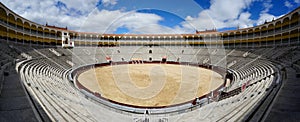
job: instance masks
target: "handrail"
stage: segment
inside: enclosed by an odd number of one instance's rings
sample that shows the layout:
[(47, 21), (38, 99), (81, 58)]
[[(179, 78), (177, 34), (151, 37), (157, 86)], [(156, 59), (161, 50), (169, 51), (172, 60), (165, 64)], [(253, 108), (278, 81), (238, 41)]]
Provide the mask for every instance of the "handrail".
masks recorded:
[[(148, 107), (138, 106), (121, 103), (104, 98), (98, 93), (95, 93), (86, 88), (77, 81), (77, 75), (89, 69), (94, 67), (101, 66), (110, 65), (110, 63), (104, 63), (100, 64), (91, 64), (82, 66), (77, 68), (73, 70), (69, 73), (69, 81), (73, 82), (76, 87), (77, 88), (86, 96), (90, 98), (95, 101), (99, 102), (104, 105), (114, 109), (131, 113), (142, 114), (144, 114), (144, 111), (147, 110), (155, 109), (157, 111), (150, 114), (166, 114), (179, 113), (179, 112), (192, 110), (195, 108), (201, 107), (203, 105), (211, 99), (215, 99), (213, 98), (209, 98), (210, 94), (210, 93), (204, 95), (199, 97), (200, 101), (204, 101), (204, 103), (201, 103), (197, 105), (192, 105), (192, 104), (194, 100), (191, 100), (186, 102), (168, 106)], [(223, 73), (225, 69), (223, 68), (218, 68), (215, 66), (194, 64), (186, 62), (167, 62), (165, 63), (171, 64), (188, 65), (202, 67), (208, 69), (215, 69), (217, 73)], [(214, 97), (218, 97), (219, 90), (223, 88), (225, 84), (223, 83), (221, 86), (216, 89), (212, 91), (214, 93)], [(112, 64), (120, 65), (121, 64), (128, 64), (133, 62), (112, 62)], [(150, 62), (144, 61), (144, 63), (159, 63), (162, 61), (152, 61)]]

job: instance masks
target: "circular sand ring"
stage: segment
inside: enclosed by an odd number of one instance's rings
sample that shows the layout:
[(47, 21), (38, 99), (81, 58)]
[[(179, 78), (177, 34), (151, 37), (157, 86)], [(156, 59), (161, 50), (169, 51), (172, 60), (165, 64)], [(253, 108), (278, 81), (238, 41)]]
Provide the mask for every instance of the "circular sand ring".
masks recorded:
[[(160, 61), (153, 61), (151, 62), (144, 62), (141, 64), (134, 64), (137, 62), (116, 62), (110, 63), (94, 64), (85, 66), (78, 68), (71, 73), (75, 78), (75, 84), (80, 91), (97, 101), (103, 105), (120, 110), (130, 112), (139, 113), (143, 113), (147, 110), (151, 109), (155, 109), (155, 111), (151, 111), (151, 113), (163, 113), (172, 112), (176, 111), (189, 109), (195, 105), (195, 101), (197, 100), (197, 105), (206, 104), (208, 97), (212, 98), (217, 96), (218, 90), (225, 86), (221, 75), (216, 72), (222, 72), (222, 69), (217, 67), (186, 63), (170, 62), (161, 63)], [(194, 94), (194, 96), (188, 95), (183, 94), (185, 93), (176, 93), (175, 96), (181, 98), (185, 96), (189, 96), (191, 97), (180, 100), (173, 97), (167, 97), (171, 99), (167, 103), (163, 104), (152, 103), (150, 104), (143, 104), (142, 101), (147, 101), (144, 103), (149, 103), (149, 98), (142, 99), (133, 97), (129, 95), (126, 96), (126, 90), (125, 93), (126, 99), (137, 99), (132, 101), (138, 101), (138, 103), (131, 102), (127, 102), (119, 96), (110, 96), (106, 94), (115, 91), (117, 87), (120, 93), (124, 92), (120, 86), (116, 85), (117, 81), (105, 81), (105, 79), (110, 79), (115, 80), (119, 78), (109, 78), (105, 77), (99, 80), (98, 76), (103, 76), (103, 73), (99, 73), (102, 75), (97, 75), (98, 70), (101, 70), (101, 68), (111, 68), (116, 67), (118, 68), (132, 65), (132, 67), (137, 67), (141, 66), (144, 67), (151, 66), (157, 68), (157, 66), (176, 66), (180, 68), (181, 72), (191, 70), (190, 68), (202, 69), (201, 72), (206, 71), (208, 75), (212, 73), (217, 77), (208, 81), (203, 83), (208, 85), (211, 89), (207, 89), (204, 91)], [(131, 83), (138, 87), (146, 88), (151, 83), (143, 81), (143, 83), (139, 83), (135, 81), (140, 81), (140, 79), (135, 80), (133, 79)], [(115, 88), (111, 88), (111, 91), (103, 91), (106, 87), (106, 90), (110, 88), (107, 86), (101, 86), (103, 82), (113, 82)], [(155, 100), (159, 100), (167, 98), (165, 95), (157, 94), (155, 95), (160, 96)], [(173, 90), (178, 91), (182, 91), (183, 88), (178, 88)], [(165, 90), (165, 93), (169, 95), (170, 90)], [(111, 71), (111, 74), (118, 73), (118, 72)], [(183, 73), (184, 77), (188, 74)], [(182, 87), (183, 85), (179, 83), (179, 86)], [(132, 69), (133, 72), (137, 69)], [(167, 72), (166, 76), (170, 75)], [(168, 84), (169, 80), (164, 85)], [(216, 83), (209, 83), (213, 81)], [(128, 71), (130, 70), (130, 68), (126, 70)], [(149, 97), (154, 99), (155, 97)], [(164, 70), (169, 70), (168, 68)], [(186, 79), (191, 79), (190, 77)]]

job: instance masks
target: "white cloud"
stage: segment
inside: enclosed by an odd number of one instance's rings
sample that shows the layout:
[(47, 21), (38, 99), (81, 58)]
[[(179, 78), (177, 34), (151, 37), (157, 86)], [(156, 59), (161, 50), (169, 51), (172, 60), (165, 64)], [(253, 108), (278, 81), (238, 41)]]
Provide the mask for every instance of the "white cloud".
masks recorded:
[[(144, 32), (151, 31), (148, 29), (144, 27), (147, 26), (151, 25), (154, 27), (150, 27), (156, 30), (158, 21), (163, 20), (160, 16), (153, 14), (140, 13), (132, 12), (125, 12), (118, 10), (113, 11), (103, 10), (96, 10), (89, 14), (89, 15), (84, 23), (81, 27), (81, 30), (86, 31), (92, 32), (107, 33), (112, 33), (116, 31), (118, 27), (125, 27), (134, 32)], [(140, 28), (144, 28), (146, 30), (141, 30)]]
[(216, 27), (216, 23), (218, 23), (220, 22), (216, 20), (212, 20), (213, 18), (208, 14), (208, 10), (203, 10), (205, 11), (200, 12), (197, 17), (193, 17), (189, 16), (186, 17), (184, 22), (181, 23), (184, 28), (194, 29), (194, 28), (198, 30), (202, 30), (215, 28)]
[(94, 9), (97, 1), (98, 0), (87, 0), (83, 2), (79, 0), (76, 2), (72, 1), (74, 0), (68, 0), (70, 1), (65, 0), (61, 1), (67, 6), (65, 7), (57, 7), (57, 0), (30, 0), (26, 1), (18, 2), (14, 0), (3, 0), (3, 3), (12, 10), (18, 14), (25, 18), (33, 21), (40, 24), (45, 24), (46, 22), (51, 25), (59, 26), (63, 27), (67, 26), (72, 28), (70, 29), (77, 29), (85, 18), (86, 14), (87, 14)]
[(289, 1), (285, 1), (284, 5), (289, 8), (293, 7), (293, 6)]
[(117, 0), (102, 0), (102, 2), (104, 5), (105, 6), (113, 5), (117, 4)]
[(265, 21), (269, 22), (273, 20), (277, 20), (276, 19), (281, 17), (284, 15), (276, 16), (266, 13), (262, 13), (261, 12), (260, 17), (257, 21), (257, 25), (260, 25), (265, 23)]
[(154, 14), (138, 13), (130, 13), (120, 18), (118, 18), (114, 24), (113, 22), (113, 26), (118, 27), (125, 27), (131, 31), (133, 33), (149, 33), (153, 32), (157, 33), (162, 32), (163, 28), (162, 26), (157, 23), (162, 20), (163, 20), (163, 18), (159, 16)]
[(226, 20), (233, 19), (237, 18), (241, 11), (247, 7), (248, 3), (247, 3), (243, 0), (213, 0), (212, 4), (209, 9), (208, 14), (214, 18), (218, 19), (219, 20)]
[(237, 23), (239, 27), (239, 28), (243, 28), (252, 27), (254, 23), (254, 21), (250, 19), (251, 14), (248, 12), (244, 12), (246, 13), (241, 13), (238, 20), (237, 19)]
[(188, 16), (184, 19), (188, 22), (183, 22), (182, 25), (186, 28), (192, 28), (191, 26), (186, 23), (190, 23), (193, 26), (198, 30), (213, 29), (215, 28), (220, 29), (230, 27), (238, 27), (243, 28), (248, 27), (252, 27), (254, 23), (254, 21), (250, 19), (251, 13), (247, 12), (242, 12), (246, 9), (247, 9), (254, 0), (212, 0), (210, 8), (202, 11), (199, 13), (197, 17), (194, 17)]
[(295, 3), (299, 4), (300, 2), (300, 0), (294, 0)]
[(107, 33), (114, 33), (117, 29), (121, 27), (129, 29), (129, 33), (150, 33), (154, 34), (165, 33), (184, 33), (187, 31), (183, 29), (177, 26), (173, 28), (172, 28), (158, 24), (160, 20), (161, 22), (164, 18), (155, 14), (145, 13), (138, 13), (134, 11), (130, 12), (125, 12), (118, 10), (112, 11), (104, 10), (98, 11), (100, 10), (94, 10), (89, 16), (84, 23), (81, 28), (81, 30), (92, 32)]
[(269, 11), (273, 6), (272, 2), (271, 4), (272, 0), (267, 0), (263, 1), (264, 3), (263, 2), (264, 10), (260, 13), (265, 13), (269, 12)]
[(97, 9), (90, 13), (88, 17), (86, 17), (86, 19), (81, 26), (80, 31), (97, 32), (104, 33), (109, 32), (113, 32), (114, 30), (108, 28), (114, 20), (115, 20), (119, 17), (123, 16), (125, 14), (118, 10), (113, 11), (103, 10), (100, 11)]
[(89, 13), (92, 10), (96, 8), (96, 3), (97, 5), (98, 0), (59, 0), (62, 2), (66, 4), (69, 10), (68, 12), (73, 12), (70, 9), (76, 10), (81, 12), (85, 14)]
[[(268, 14), (269, 10), (274, 6), (270, 3), (273, 1), (270, 0), (268, 0), (263, 3), (264, 7), (264, 10), (260, 12), (259, 17), (259, 18), (256, 22), (257, 25), (260, 25), (265, 23), (266, 21), (269, 22), (273, 20), (275, 20), (283, 16), (284, 15), (277, 16), (273, 15), (269, 13)], [(287, 1), (284, 3), (286, 7), (291, 6), (293, 5), (289, 2)], [(296, 0), (294, 1), (298, 1), (300, 0)]]
[[(99, 1), (100, 0), (59, 0), (61, 1), (55, 0), (30, 0), (19, 2), (15, 0), (3, 0), (2, 2), (8, 7), (15, 12), (23, 17), (27, 19), (43, 25), (47, 23), (50, 25), (53, 25), (62, 27), (66, 27), (66, 26), (70, 29), (75, 30), (79, 30), (82, 24), (84, 24), (85, 20), (86, 20), (88, 15), (93, 11), (97, 11), (99, 10), (95, 7)], [(117, 4), (117, 0), (103, 0), (102, 2), (105, 4), (113, 5)], [(57, 6), (58, 2), (60, 2), (66, 6)], [(101, 14), (103, 13), (98, 13)], [(111, 20), (106, 20), (109, 21)]]

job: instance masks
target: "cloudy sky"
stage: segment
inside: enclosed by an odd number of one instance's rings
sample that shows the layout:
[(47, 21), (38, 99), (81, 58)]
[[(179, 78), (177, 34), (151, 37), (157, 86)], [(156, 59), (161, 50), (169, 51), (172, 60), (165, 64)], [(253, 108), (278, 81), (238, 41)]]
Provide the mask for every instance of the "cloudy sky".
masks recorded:
[(66, 27), (71, 30), (88, 32), (111, 33), (149, 33), (153, 34), (162, 33), (176, 33), (180, 34), (185, 33), (195, 33), (195, 30), (216, 29), (222, 31), (236, 29), (237, 27), (242, 28), (250, 27), (264, 23), (266, 20), (270, 21), (279, 17), (297, 8), (300, 4), (300, 0), (0, 0), (5, 5), (12, 10), (23, 17), (43, 25), (47, 23), (51, 25)]

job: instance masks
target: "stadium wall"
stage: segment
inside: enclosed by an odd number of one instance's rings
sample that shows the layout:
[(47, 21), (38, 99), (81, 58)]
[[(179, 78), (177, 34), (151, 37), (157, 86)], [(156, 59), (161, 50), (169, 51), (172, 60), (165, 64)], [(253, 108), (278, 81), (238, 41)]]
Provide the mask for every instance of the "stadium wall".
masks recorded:
[(299, 33), (300, 21), (300, 7), (279, 18), (254, 27), (222, 32), (217, 32), (205, 31), (192, 34), (106, 34), (96, 33), (80, 32), (69, 30), (66, 28), (38, 24), (26, 19), (15, 13), (0, 3), (0, 38), (10, 41), (24, 43), (48, 45), (61, 46), (62, 44), (62, 37), (64, 32), (68, 32), (71, 40), (75, 42), (75, 46), (108, 46), (131, 45), (197, 45), (204, 46), (208, 45), (213, 46), (218, 46), (223, 45), (227, 48), (254, 47), (262, 47), (286, 45), (298, 45), (300, 36)]

